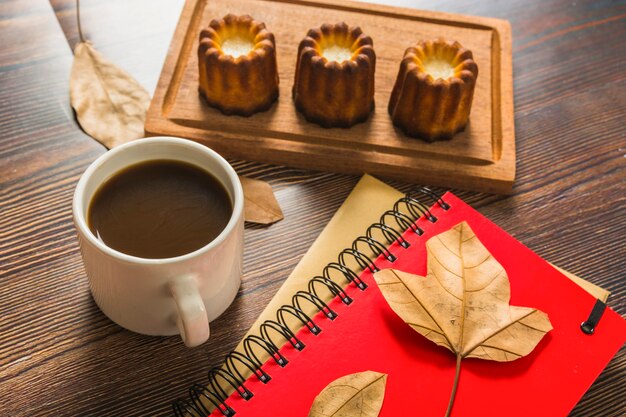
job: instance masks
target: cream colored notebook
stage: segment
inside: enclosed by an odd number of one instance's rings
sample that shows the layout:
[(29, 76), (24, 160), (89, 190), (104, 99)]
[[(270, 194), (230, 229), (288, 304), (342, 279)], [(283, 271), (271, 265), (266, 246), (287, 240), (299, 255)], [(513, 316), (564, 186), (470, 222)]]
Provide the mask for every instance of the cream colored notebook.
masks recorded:
[[(371, 224), (379, 221), (381, 214), (392, 207), (395, 202), (404, 195), (401, 192), (369, 175), (364, 175), (304, 256), (250, 329), (247, 334), (259, 334), (259, 326), (266, 320), (275, 319), (277, 310), (282, 306), (291, 303), (292, 296), (298, 291), (307, 289), (308, 281), (315, 276), (320, 274), (325, 266), (329, 263), (337, 260), (338, 254), (345, 248), (350, 247), (352, 243), (357, 237), (362, 235)], [(610, 293), (603, 289), (555, 266), (560, 271), (595, 297), (605, 301)], [(243, 353), (243, 347), (241, 342), (236, 350)]]

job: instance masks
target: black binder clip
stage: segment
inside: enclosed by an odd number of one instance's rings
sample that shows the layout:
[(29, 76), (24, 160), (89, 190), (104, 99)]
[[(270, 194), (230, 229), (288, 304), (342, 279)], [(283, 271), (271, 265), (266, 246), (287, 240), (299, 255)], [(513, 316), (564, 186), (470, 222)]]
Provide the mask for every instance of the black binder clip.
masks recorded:
[(580, 327), (583, 333), (589, 335), (593, 335), (596, 327), (600, 320), (606, 308), (606, 304), (602, 301), (598, 299), (595, 304), (587, 320), (581, 323)]

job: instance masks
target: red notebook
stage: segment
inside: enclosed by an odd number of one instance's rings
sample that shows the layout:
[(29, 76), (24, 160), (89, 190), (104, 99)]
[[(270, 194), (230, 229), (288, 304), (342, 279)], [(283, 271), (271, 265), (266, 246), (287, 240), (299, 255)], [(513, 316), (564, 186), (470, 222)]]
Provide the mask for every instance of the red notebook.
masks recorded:
[[(306, 417), (314, 399), (326, 385), (340, 377), (367, 370), (388, 374), (384, 401), (380, 417), (444, 416), (450, 396), (455, 372), (455, 355), (431, 342), (411, 329), (391, 309), (377, 287), (372, 274), (374, 268), (392, 268), (425, 276), (426, 268), (425, 241), (465, 220), (483, 244), (507, 271), (511, 288), (511, 305), (537, 308), (548, 314), (553, 328), (529, 355), (511, 362), (496, 362), (474, 359), (464, 359), (452, 416), (566, 416), (626, 340), (626, 320), (607, 307), (590, 336), (581, 330), (581, 323), (588, 319), (598, 301), (500, 228), (451, 193), (447, 193), (429, 209), (437, 221), (431, 222), (423, 215), (400, 236), (387, 231), (387, 235), (393, 242), (387, 249), (396, 258), (392, 263), (383, 252), (371, 265), (361, 256), (361, 263), (370, 265), (359, 275), (351, 275), (347, 268), (344, 272), (352, 281), (343, 288), (352, 301), (346, 305), (342, 292), (327, 304), (337, 317), (330, 319), (325, 308), (294, 334), (304, 347), (298, 351), (295, 337), (280, 347), (273, 357), (258, 367), (251, 352), (260, 352), (261, 345), (272, 352), (272, 343), (263, 342), (268, 336), (249, 341), (250, 352), (242, 361), (230, 359), (232, 363), (246, 364), (257, 372), (240, 385), (241, 380), (234, 371), (230, 382), (239, 389), (228, 397), (216, 387), (191, 389), (192, 400), (174, 406), (180, 414), (184, 409), (192, 415), (259, 417)], [(420, 206), (411, 204), (411, 213), (393, 216), (406, 226), (408, 217), (416, 214)], [(209, 400), (220, 407), (212, 412)], [(401, 246), (402, 238), (409, 244), (407, 248)], [(362, 282), (368, 287), (360, 290), (358, 282)], [(353, 256), (346, 252), (343, 259)]]

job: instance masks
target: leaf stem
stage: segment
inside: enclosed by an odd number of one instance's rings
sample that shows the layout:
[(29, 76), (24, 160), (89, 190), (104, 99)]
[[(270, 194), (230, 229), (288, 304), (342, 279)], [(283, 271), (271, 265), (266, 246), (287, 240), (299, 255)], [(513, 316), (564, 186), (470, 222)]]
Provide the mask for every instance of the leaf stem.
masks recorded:
[(451, 394), (448, 406), (445, 417), (450, 417), (452, 410), (457, 390), (459, 379), (461, 366), (461, 362), (462, 358), (460, 354), (457, 354), (456, 367), (456, 372), (454, 380)]
[(77, 25), (80, 42), (85, 42), (83, 35), (81, 26), (80, 13), (80, 1), (76, 0), (76, 13)]

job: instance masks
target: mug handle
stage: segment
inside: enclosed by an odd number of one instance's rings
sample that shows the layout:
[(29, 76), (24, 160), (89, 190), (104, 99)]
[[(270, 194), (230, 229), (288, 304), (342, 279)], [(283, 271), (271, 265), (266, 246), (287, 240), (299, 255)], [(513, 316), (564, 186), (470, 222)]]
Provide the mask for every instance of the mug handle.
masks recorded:
[(186, 346), (191, 347), (197, 346), (205, 342), (209, 337), (210, 332), (208, 319), (204, 303), (198, 291), (196, 280), (193, 275), (184, 275), (173, 280), (170, 284), (170, 290), (176, 304), (178, 315), (176, 322), (181, 337)]

